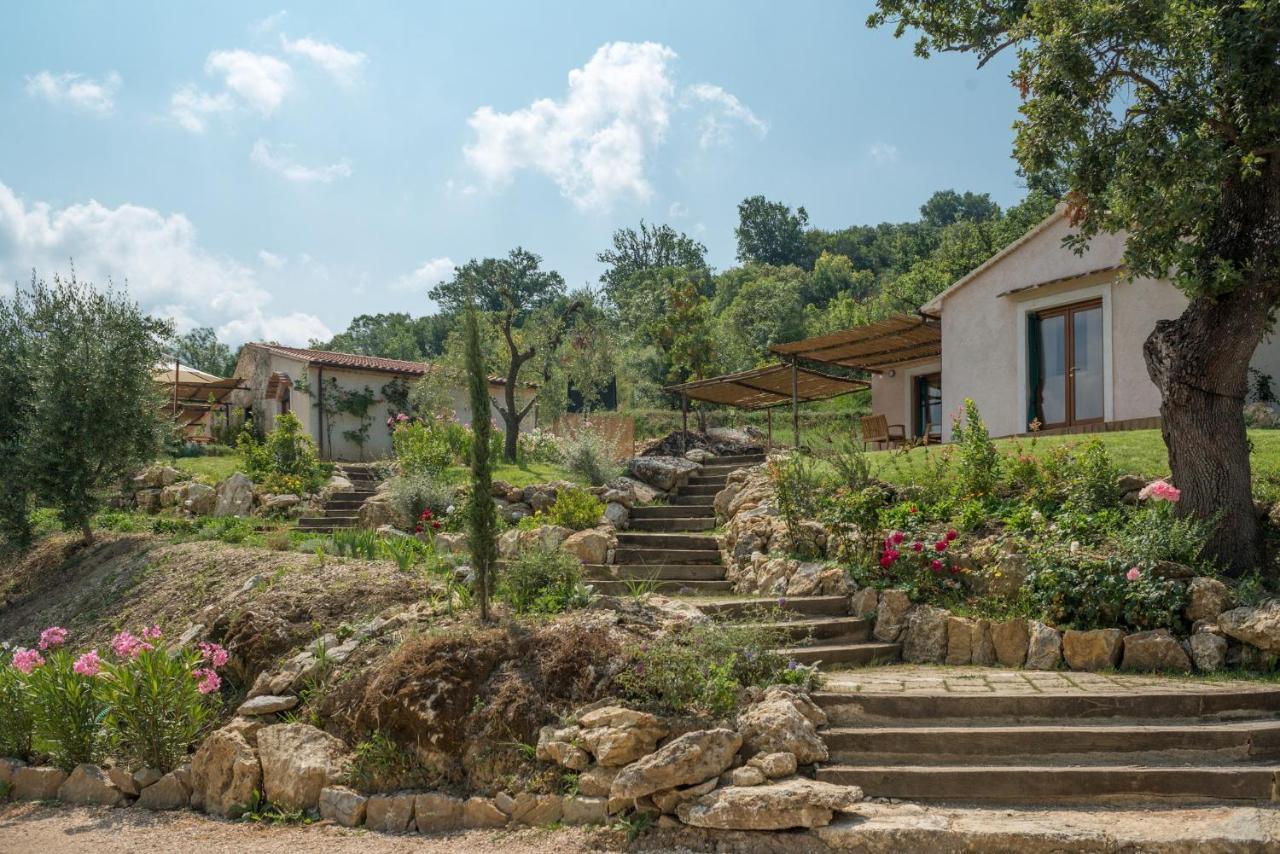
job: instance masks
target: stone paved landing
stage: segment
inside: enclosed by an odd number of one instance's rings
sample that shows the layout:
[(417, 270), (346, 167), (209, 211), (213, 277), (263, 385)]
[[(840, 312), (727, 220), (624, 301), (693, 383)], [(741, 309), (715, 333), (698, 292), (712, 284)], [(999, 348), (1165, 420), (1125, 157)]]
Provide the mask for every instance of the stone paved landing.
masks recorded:
[(875, 694), (935, 695), (946, 694), (979, 694), (988, 695), (1158, 693), (1214, 693), (1274, 689), (1274, 684), (1245, 680), (1215, 680), (1154, 676), (1148, 674), (1096, 673), (1065, 671), (1036, 671), (964, 666), (893, 665), (829, 672), (823, 691)]

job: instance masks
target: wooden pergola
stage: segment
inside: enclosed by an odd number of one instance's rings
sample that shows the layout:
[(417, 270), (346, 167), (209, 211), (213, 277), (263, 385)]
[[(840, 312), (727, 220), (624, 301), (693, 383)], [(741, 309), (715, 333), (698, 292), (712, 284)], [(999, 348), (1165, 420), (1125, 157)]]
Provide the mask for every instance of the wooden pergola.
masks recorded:
[(866, 325), (791, 343), (772, 345), (771, 351), (789, 361), (801, 360), (835, 365), (876, 373), (891, 365), (941, 356), (942, 349), (941, 330), (937, 319), (923, 315), (895, 315)]
[(238, 378), (221, 378), (188, 366), (184, 366), (175, 361), (157, 367), (153, 373), (154, 380), (165, 389), (166, 407), (171, 409), (172, 417), (185, 431), (200, 424), (209, 412), (220, 407), (227, 415), (230, 409), (229, 396), (235, 391), (249, 388)]
[(692, 399), (752, 411), (766, 410), (769, 441), (772, 445), (772, 408), (788, 403), (792, 404), (795, 441), (799, 446), (799, 403), (824, 400), (867, 389), (871, 386), (866, 381), (831, 375), (808, 367), (801, 367), (793, 361), (666, 387), (666, 391), (681, 394), (683, 437), (688, 427), (688, 400)]

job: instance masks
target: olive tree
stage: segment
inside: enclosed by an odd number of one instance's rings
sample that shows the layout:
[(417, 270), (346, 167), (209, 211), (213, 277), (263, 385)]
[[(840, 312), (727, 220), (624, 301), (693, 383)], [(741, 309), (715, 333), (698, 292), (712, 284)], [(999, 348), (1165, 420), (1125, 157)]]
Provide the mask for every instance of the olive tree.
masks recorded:
[(1046, 175), (1065, 186), (1076, 250), (1085, 251), (1089, 238), (1103, 232), (1128, 232), (1125, 263), (1133, 276), (1170, 277), (1190, 298), (1180, 317), (1158, 322), (1143, 346), (1149, 375), (1161, 392), (1162, 430), (1174, 479), (1182, 494), (1179, 511), (1206, 517), (1223, 514), (1208, 550), (1236, 575), (1260, 564), (1261, 537), (1251, 497), (1248, 445), (1243, 414), (1250, 358), (1268, 330), (1280, 297), (1280, 4), (1274, 0), (1037, 0), (880, 0), (868, 24), (893, 26), (896, 35), (917, 31), (916, 52), (957, 51), (975, 54), (980, 67), (1005, 50), (1017, 52), (1012, 81), (1022, 96), (1014, 154), (1029, 178)]

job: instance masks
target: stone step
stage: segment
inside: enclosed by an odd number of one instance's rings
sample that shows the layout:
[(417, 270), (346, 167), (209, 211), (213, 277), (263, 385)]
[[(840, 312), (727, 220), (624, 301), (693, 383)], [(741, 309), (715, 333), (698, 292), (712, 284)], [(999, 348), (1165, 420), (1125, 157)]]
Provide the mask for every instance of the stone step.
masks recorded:
[(723, 486), (717, 485), (687, 485), (679, 487), (678, 494), (681, 496), (695, 496), (714, 499), (715, 495), (722, 491)]
[(723, 475), (713, 475), (709, 476), (699, 475), (691, 475), (686, 484), (692, 486), (717, 486), (723, 489), (727, 481), (727, 476)]
[(357, 526), (358, 520), (354, 517), (305, 517), (298, 520), (298, 529), (310, 532), (324, 532), (336, 528), (352, 528)]
[(1071, 762), (1110, 760), (1117, 754), (1172, 753), (1164, 758), (1171, 761), (1185, 760), (1191, 753), (1243, 760), (1280, 757), (1280, 721), (1188, 724), (1184, 722), (1142, 725), (1097, 723), (1089, 724), (1001, 726), (997, 725), (941, 726), (890, 726), (836, 727), (822, 733), (834, 762), (889, 764), (962, 764), (966, 762), (1018, 764), (1018, 760), (1036, 757), (1072, 757)]
[(679, 494), (668, 497), (669, 504), (673, 506), (693, 506), (705, 508), (714, 513), (714, 495), (698, 495)]
[(870, 639), (871, 623), (864, 619), (850, 616), (848, 617), (830, 617), (804, 618), (751, 624), (766, 630), (778, 632), (798, 645), (838, 639), (844, 642), (861, 642)]
[(765, 461), (765, 457), (763, 454), (749, 454), (745, 455), (730, 455), (718, 456), (707, 462), (711, 465), (733, 465), (739, 468), (758, 464)]
[(678, 519), (668, 518), (630, 519), (627, 530), (645, 532), (689, 532), (706, 531), (714, 529), (716, 525), (714, 517), (705, 516), (699, 517)]
[(718, 550), (719, 546), (718, 539), (712, 536), (652, 533), (640, 532), (636, 533), (626, 532), (620, 532), (617, 536), (619, 544), (634, 548), (660, 548), (690, 550)]
[(714, 518), (714, 512), (711, 504), (705, 505), (684, 506), (676, 505), (658, 505), (636, 506), (630, 512), (630, 520), (645, 519), (705, 518)]
[(1185, 800), (1271, 800), (1277, 766), (1256, 764), (1170, 767), (1121, 765), (1109, 766), (1065, 766), (1049, 765), (934, 767), (841, 764), (818, 768), (817, 780), (861, 787), (867, 797), (939, 801), (1001, 801), (1008, 802), (1067, 801), (1103, 801), (1122, 796)]
[(324, 508), (326, 514), (333, 512), (352, 511), (357, 511), (365, 502), (361, 500), (331, 500), (325, 503)]
[[(732, 589), (732, 582), (725, 580), (666, 579), (651, 582), (653, 592), (672, 594), (685, 593), (692, 594), (715, 593)], [(632, 591), (626, 580), (588, 579), (585, 583), (590, 584), (594, 592), (606, 595), (625, 595)]]
[(1239, 720), (1280, 714), (1280, 688), (1259, 688), (1242, 690), (1131, 693), (1025, 694), (938, 694), (918, 695), (838, 692), (828, 691), (816, 692), (812, 697), (827, 713), (833, 725), (881, 722), (897, 724), (906, 721), (924, 722), (963, 719), (967, 721), (1018, 722), (1038, 719), (1042, 721), (1069, 721), (1080, 719), (1170, 720), (1180, 718)]
[(732, 463), (723, 463), (719, 460), (715, 460), (704, 464), (697, 472), (695, 476), (719, 476), (723, 477), (743, 467), (741, 465)]
[(375, 493), (371, 490), (367, 491), (354, 490), (356, 491), (346, 491), (333, 493), (329, 497), (330, 500), (346, 501), (363, 501)]
[(821, 669), (828, 670), (899, 661), (901, 657), (901, 645), (875, 642), (848, 642), (844, 643), (816, 643), (808, 645), (789, 647), (778, 650), (781, 655), (802, 664), (819, 664)]
[(725, 569), (718, 564), (705, 564), (666, 564), (650, 565), (624, 564), (602, 565), (584, 564), (583, 568), (588, 577), (606, 580), (638, 579), (643, 580), (653, 579), (662, 580), (696, 580), (719, 581), (725, 578)]
[(811, 597), (747, 598), (716, 600), (698, 604), (699, 608), (710, 616), (723, 619), (740, 619), (762, 614), (769, 618), (776, 612), (787, 614), (818, 616), (848, 615), (849, 598), (845, 596), (813, 596)]
[(711, 564), (720, 565), (721, 557), (718, 550), (691, 550), (643, 548), (621, 545), (615, 551), (617, 564), (655, 565), (670, 564)]

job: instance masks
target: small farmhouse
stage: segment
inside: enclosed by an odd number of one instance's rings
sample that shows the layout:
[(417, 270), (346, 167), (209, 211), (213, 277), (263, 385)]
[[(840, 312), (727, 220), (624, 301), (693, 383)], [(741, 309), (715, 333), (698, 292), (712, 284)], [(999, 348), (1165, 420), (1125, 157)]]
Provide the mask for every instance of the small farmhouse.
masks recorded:
[[(868, 368), (872, 373), (872, 410), (913, 439), (949, 439), (951, 417), (968, 397), (976, 402), (992, 435), (1025, 434), (1034, 422), (1041, 429), (1077, 432), (1158, 424), (1160, 396), (1146, 369), (1142, 346), (1157, 320), (1179, 316), (1187, 304), (1187, 297), (1169, 281), (1130, 276), (1123, 262), (1124, 235), (1099, 235), (1082, 255), (1063, 245), (1072, 228), (1062, 206), (1052, 215), (922, 307), (920, 318), (898, 317), (850, 333), (854, 339), (844, 352), (855, 354), (841, 364)], [(1254, 352), (1252, 368), (1280, 379), (1280, 346), (1269, 338)]]
[[(382, 459), (391, 455), (391, 433), (386, 420), (406, 410), (409, 388), (419, 379), (441, 368), (432, 364), (345, 353), (289, 347), (266, 343), (249, 343), (242, 348), (234, 375), (248, 387), (246, 404), (266, 430), (270, 430), (275, 417), (284, 412), (292, 412), (316, 442), (322, 458), (336, 460)], [(469, 424), (472, 418), (465, 384), (458, 380), (451, 392), (455, 416), (461, 423)], [(491, 397), (500, 398), (504, 385), (501, 379), (490, 377)], [(525, 404), (537, 391), (533, 387), (517, 389), (517, 400)], [(522, 427), (531, 428), (536, 420), (536, 407), (527, 415)], [(371, 401), (360, 415), (349, 410), (360, 409), (361, 398)], [(501, 423), (496, 406), (489, 415)], [(355, 406), (341, 406), (340, 401), (356, 401)]]

